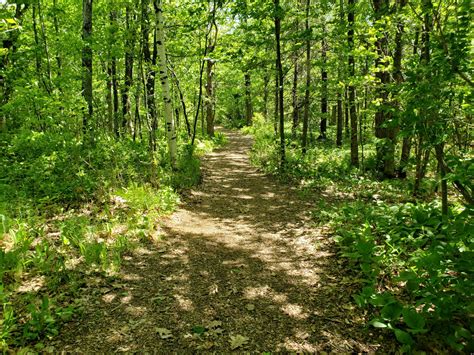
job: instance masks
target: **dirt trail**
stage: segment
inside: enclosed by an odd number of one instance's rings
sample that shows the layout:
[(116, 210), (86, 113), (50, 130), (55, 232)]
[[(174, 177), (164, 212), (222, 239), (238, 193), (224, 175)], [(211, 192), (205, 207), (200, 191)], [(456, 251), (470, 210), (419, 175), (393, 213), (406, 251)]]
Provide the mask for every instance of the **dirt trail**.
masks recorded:
[(236, 350), (265, 351), (381, 351), (380, 339), (363, 327), (365, 321), (357, 309), (352, 309), (350, 303), (352, 287), (342, 267), (331, 251), (332, 247), (324, 228), (313, 226), (308, 215), (310, 204), (299, 197), (294, 189), (260, 173), (247, 161), (252, 139), (235, 132), (225, 131), (229, 138), (229, 144), (223, 149), (208, 155), (203, 162), (204, 175), (203, 184), (188, 194), (181, 208), (162, 224), (163, 240), (154, 245), (140, 249), (124, 263), (122, 271), (114, 285), (97, 294), (95, 303), (89, 306), (79, 321), (68, 325), (55, 345), (58, 350), (86, 352), (137, 351), (156, 351), (160, 353), (204, 351), (230, 352), (233, 345)]

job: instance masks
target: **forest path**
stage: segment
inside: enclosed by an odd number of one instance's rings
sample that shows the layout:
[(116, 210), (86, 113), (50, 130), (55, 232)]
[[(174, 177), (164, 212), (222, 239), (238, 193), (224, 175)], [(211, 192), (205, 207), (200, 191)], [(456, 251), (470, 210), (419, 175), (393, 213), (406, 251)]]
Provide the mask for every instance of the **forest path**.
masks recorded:
[(260, 173), (249, 163), (248, 154), (252, 143), (251, 138), (236, 132), (224, 130), (230, 141), (224, 148), (206, 156), (203, 162), (203, 184), (190, 192), (179, 210), (161, 224), (162, 240), (139, 250), (125, 260), (117, 281), (97, 294), (95, 303), (91, 304), (78, 322), (67, 325), (55, 345), (58, 350), (86, 352), (140, 351), (155, 351), (161, 353), (204, 351), (228, 352), (232, 350), (271, 351), (372, 351), (382, 349), (376, 336), (364, 329), (365, 318), (351, 304), (351, 294), (355, 291), (350, 279), (344, 276), (344, 268), (332, 252), (333, 247), (325, 228), (314, 226), (309, 215), (311, 204), (300, 197), (294, 189)]

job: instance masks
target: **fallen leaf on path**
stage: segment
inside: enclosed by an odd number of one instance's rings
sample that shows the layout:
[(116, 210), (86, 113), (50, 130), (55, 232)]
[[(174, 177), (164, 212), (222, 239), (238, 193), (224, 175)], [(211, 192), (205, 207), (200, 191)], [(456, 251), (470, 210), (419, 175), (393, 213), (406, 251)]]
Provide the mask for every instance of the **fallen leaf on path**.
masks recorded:
[(165, 328), (156, 328), (156, 331), (159, 335), (161, 339), (168, 339), (173, 337), (173, 336), (170, 330)]
[(207, 341), (197, 347), (197, 349), (202, 350), (209, 350), (214, 347), (215, 344), (214, 343), (210, 341)]
[(222, 322), (220, 321), (214, 320), (209, 323), (207, 327), (210, 329), (217, 328), (222, 326)]
[(237, 335), (233, 336), (230, 336), (230, 340), (229, 341), (231, 346), (231, 350), (234, 350), (248, 343), (248, 338), (241, 335)]
[(247, 304), (246, 307), (246, 308), (248, 311), (252, 311), (255, 310), (255, 305), (251, 304)]

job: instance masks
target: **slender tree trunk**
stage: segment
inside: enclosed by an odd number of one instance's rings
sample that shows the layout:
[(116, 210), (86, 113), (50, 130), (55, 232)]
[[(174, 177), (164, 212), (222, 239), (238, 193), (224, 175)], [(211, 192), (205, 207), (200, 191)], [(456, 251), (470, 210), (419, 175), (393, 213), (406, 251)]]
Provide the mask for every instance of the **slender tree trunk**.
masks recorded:
[(321, 52), (322, 63), (321, 70), (321, 80), (322, 84), (321, 99), (321, 110), (320, 133), (319, 140), (326, 140), (327, 125), (328, 109), (328, 84), (327, 61), (327, 56), (326, 27), (324, 23), (323, 26), (322, 31)]
[[(194, 119), (193, 128), (193, 133), (191, 141), (191, 145), (193, 146), (195, 141), (197, 124), (200, 112), (201, 112), (201, 123), (202, 132), (204, 135), (204, 120), (202, 108), (200, 111), (200, 109), (202, 106), (202, 87), (204, 67), (208, 53), (212, 52), (217, 41), (218, 31), (216, 20), (216, 16), (217, 4), (214, 0), (213, 5), (211, 12), (211, 18), (206, 32), (205, 41), (204, 57), (201, 62), (199, 80), (199, 92), (197, 106)], [(214, 38), (211, 38), (211, 33), (214, 28)]]
[[(210, 58), (207, 58), (207, 68), (206, 73), (207, 73), (206, 96), (205, 106), (206, 108), (206, 124), (207, 132), (208, 136), (213, 137), (214, 135), (215, 100), (214, 75), (213, 69), (215, 61)], [(216, 18), (217, 2), (213, 1), (211, 21), (209, 25), (209, 34), (207, 44), (208, 44), (206, 53), (208, 57), (214, 50), (217, 43), (218, 29), (216, 22)]]
[[(342, 102), (342, 94), (339, 87), (338, 89), (337, 94), (337, 105), (336, 103), (337, 108), (336, 131), (336, 146), (341, 147), (343, 138), (343, 128), (344, 122)], [(339, 0), (339, 25), (344, 29), (344, 0)], [(337, 74), (338, 76), (338, 80), (339, 82), (343, 81), (341, 72), (344, 65), (344, 59), (341, 55), (338, 64)]]
[(162, 6), (162, 0), (155, 0), (155, 8), (157, 23), (157, 40), (160, 69), (160, 79), (162, 90), (164, 105), (164, 113), (165, 119), (169, 154), (172, 167), (174, 170), (176, 167), (176, 160), (177, 148), (176, 135), (175, 122), (173, 118), (172, 104), (167, 66), (164, 26)]
[[(293, 83), (292, 92), (292, 135), (294, 139), (296, 136), (296, 131), (299, 123), (299, 119), (298, 88), (298, 67), (299, 69), (298, 62), (298, 52), (295, 52), (294, 61)], [(298, 28), (298, 22), (297, 24), (297, 30)]]
[(349, 100), (348, 93), (348, 89), (347, 85), (345, 85), (344, 94), (344, 123), (345, 135), (346, 137), (350, 137), (349, 124), (349, 106), (348, 104)]
[(263, 105), (263, 114), (266, 121), (268, 118), (268, 102), (269, 90), (268, 86), (269, 86), (270, 77), (268, 73), (268, 72), (267, 68), (265, 71), (264, 78), (264, 86)]
[(357, 167), (359, 166), (358, 148), (357, 125), (357, 118), (355, 102), (355, 87), (353, 81), (355, 74), (354, 47), (354, 34), (355, 12), (355, 0), (349, 0), (348, 5), (348, 40), (349, 54), (348, 58), (349, 74), (350, 78), (352, 79), (348, 87), (349, 95), (349, 109), (350, 113), (351, 135), (351, 165)]
[(34, 34), (35, 48), (34, 52), (35, 54), (35, 59), (36, 73), (38, 77), (39, 82), (43, 83), (44, 85), (44, 81), (42, 77), (42, 68), (40, 50), (39, 52), (40, 47), (38, 31), (37, 18), (37, 6), (36, 4), (32, 6), (33, 34)]
[(309, 18), (310, 12), (311, 0), (306, 0), (305, 28), (307, 37), (306, 40), (306, 64), (305, 62), (306, 76), (305, 90), (304, 109), (303, 124), (302, 135), (302, 150), (303, 156), (306, 152), (307, 148), (307, 139), (309, 118), (310, 100), (311, 69), (311, 29), (309, 25)]
[[(412, 136), (406, 136), (403, 138), (402, 145), (401, 154), (399, 167), (398, 172), (398, 176), (403, 179), (406, 178), (407, 174), (406, 168), (410, 157), (410, 153), (412, 144)], [(417, 56), (418, 52), (419, 30), (416, 30), (413, 48), (413, 56)], [(402, 122), (403, 124), (403, 119)]]
[(176, 74), (172, 68), (171, 62), (168, 59), (168, 63), (170, 64), (170, 69), (169, 69), (172, 75), (175, 80), (176, 87), (178, 91), (179, 97), (183, 111), (183, 114), (185, 119), (186, 129), (188, 137), (189, 138), (191, 138), (192, 134), (191, 133), (191, 128), (188, 115), (187, 110), (184, 94), (181, 88), (180, 82)]
[(419, 194), (421, 182), (424, 177), (426, 173), (426, 169), (429, 161), (430, 153), (430, 149), (426, 149), (424, 146), (424, 140), (422, 136), (420, 136), (418, 143), (416, 157), (415, 178), (413, 190), (413, 195), (418, 196)]
[(250, 73), (247, 69), (244, 75), (245, 87), (245, 107), (246, 119), (246, 123), (249, 127), (252, 123), (253, 109), (252, 107), (251, 88), (251, 78)]
[(112, 67), (110, 62), (106, 64), (107, 68), (103, 71), (106, 71), (107, 77), (107, 89), (106, 93), (107, 113), (107, 124), (109, 131), (114, 133), (116, 137), (118, 137), (118, 133), (114, 131), (116, 127), (114, 123), (114, 118), (113, 95), (113, 82)]
[(207, 59), (207, 64), (206, 75), (207, 79), (206, 88), (206, 99), (205, 103), (206, 113), (206, 132), (209, 137), (214, 137), (214, 89), (213, 84), (214, 86), (213, 79), (214, 75), (213, 71), (214, 61), (211, 59)]
[(92, 30), (92, 22), (93, 0), (83, 0), (83, 23), (82, 38), (83, 42), (82, 57), (82, 93), (87, 105), (87, 110), (84, 110), (83, 115), (83, 121), (82, 123), (83, 133), (86, 134), (91, 130), (91, 123), (93, 112), (93, 101), (92, 78), (93, 71), (92, 60), (92, 48), (91, 44)]
[[(119, 98), (118, 89), (117, 66), (117, 62), (116, 57), (114, 53), (114, 48), (112, 48), (111, 63), (110, 65), (111, 69), (112, 88), (113, 104), (113, 111), (114, 131), (117, 138), (120, 136), (119, 109)], [(116, 12), (112, 11), (110, 14), (110, 24), (113, 29), (116, 26), (117, 18)]]
[[(385, 33), (380, 33), (376, 41), (377, 56), (375, 64), (378, 69), (376, 76), (379, 82), (376, 91), (376, 96), (380, 103), (375, 114), (375, 136), (381, 140), (377, 146), (377, 159), (379, 163), (379, 170), (386, 178), (393, 178), (395, 175), (395, 149), (396, 127), (387, 126), (391, 124), (392, 116), (391, 110), (387, 109), (393, 104), (389, 100), (389, 94), (390, 74), (388, 70), (388, 63), (385, 57), (389, 55), (389, 46), (387, 37)], [(376, 21), (379, 21), (389, 13), (389, 0), (373, 0)]]
[[(157, 116), (155, 98), (155, 75), (154, 64), (156, 64), (155, 57), (156, 53), (151, 54), (149, 41), (150, 33), (149, 4), (150, 5), (149, 0), (142, 0), (142, 17), (141, 21), (142, 33), (142, 40), (143, 54), (145, 65), (145, 72), (146, 70), (145, 79), (146, 103), (148, 109), (147, 116), (147, 122), (151, 122), (149, 134), (149, 142), (151, 151), (156, 151), (156, 140)], [(155, 39), (153, 43), (157, 43)]]
[[(51, 72), (49, 62), (49, 56), (47, 46), (45, 43), (45, 34), (41, 35), (41, 39), (38, 27), (38, 17), (41, 23), (40, 1), (32, 6), (32, 11), (33, 29), (35, 44), (35, 56), (36, 72), (38, 79), (38, 81), (42, 86), (48, 95), (50, 95), (52, 90)], [(46, 79), (45, 77), (45, 73), (43, 73), (43, 64), (42, 60), (43, 54), (48, 58), (47, 66)], [(44, 32), (44, 26), (43, 29)]]
[(275, 20), (274, 18), (275, 26), (276, 52), (276, 59), (278, 72), (279, 90), (279, 122), (280, 144), (280, 168), (283, 169), (284, 168), (286, 159), (285, 154), (285, 144), (284, 121), (284, 102), (283, 98), (284, 92), (283, 70), (281, 56), (281, 45), (280, 41), (281, 33), (281, 15), (280, 0), (274, 0), (275, 6)]
[(446, 165), (444, 161), (444, 148), (443, 144), (435, 144), (436, 159), (437, 158), (440, 170), (440, 176), (442, 207), (442, 215), (447, 217), (448, 213), (448, 189), (446, 177), (447, 173), (446, 169)]
[(279, 111), (279, 81), (278, 68), (278, 64), (276, 60), (275, 63), (275, 91), (274, 112), (274, 129), (275, 137), (279, 136), (278, 135), (278, 131)]
[(343, 146), (342, 145), (343, 131), (343, 115), (342, 100), (342, 96), (340, 92), (338, 92), (337, 95), (337, 111), (336, 132), (336, 145), (339, 147)]
[(135, 39), (135, 26), (132, 27), (130, 24), (131, 18), (131, 10), (130, 5), (127, 4), (125, 17), (126, 27), (125, 54), (124, 83), (122, 93), (122, 130), (125, 134), (128, 125), (131, 118), (131, 112), (130, 89), (133, 83), (133, 67), (134, 61)]
[[(55, 10), (53, 13), (53, 23), (55, 31), (56, 41), (56, 54), (57, 78), (61, 77), (62, 73), (62, 59), (60, 54), (59, 45), (60, 40), (59, 35), (59, 23), (58, 19), (57, 12), (58, 7), (57, 0), (53, 0), (53, 5)], [(61, 86), (58, 82), (59, 89), (61, 90)]]
[(48, 85), (51, 91), (53, 85), (52, 81), (51, 60), (49, 52), (48, 38), (47, 38), (45, 25), (43, 13), (42, 11), (41, 0), (38, 0), (38, 13), (41, 26), (42, 41), (44, 49), (44, 51), (46, 59), (46, 66), (48, 82)]

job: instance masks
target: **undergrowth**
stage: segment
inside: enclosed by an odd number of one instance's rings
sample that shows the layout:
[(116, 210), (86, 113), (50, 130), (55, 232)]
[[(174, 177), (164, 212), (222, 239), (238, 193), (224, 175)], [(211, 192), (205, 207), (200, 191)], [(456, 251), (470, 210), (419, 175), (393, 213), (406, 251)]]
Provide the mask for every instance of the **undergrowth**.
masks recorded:
[(96, 144), (86, 147), (74, 137), (66, 137), (61, 133), (20, 132), (8, 140), (2, 138), (0, 174), (0, 303), (2, 318), (0, 322), (0, 348), (4, 351), (21, 348), (44, 352), (44, 341), (57, 335), (62, 324), (79, 314), (84, 306), (80, 301), (81, 293), (91, 277), (113, 278), (119, 270), (124, 255), (130, 254), (137, 245), (160, 239), (157, 229), (159, 217), (171, 213), (179, 202), (179, 192), (200, 183), (200, 156), (225, 143), (225, 137), (219, 132), (213, 140), (198, 138), (194, 149), (182, 144), (175, 172), (170, 169), (165, 146), (158, 146), (151, 164), (146, 144), (129, 140), (116, 141), (107, 137), (96, 137)]
[(340, 257), (345, 260), (354, 280), (360, 285), (359, 290), (353, 297), (355, 303), (360, 307), (366, 308), (371, 316), (366, 325), (384, 329), (393, 334), (400, 344), (400, 350), (409, 352), (414, 350), (474, 352), (474, 344), (472, 337), (474, 330), (474, 251), (474, 208), (461, 205), (458, 201), (453, 203), (448, 218), (442, 218), (439, 200), (430, 203), (426, 202), (428, 196), (433, 195), (437, 181), (430, 176), (424, 180), (422, 197), (415, 199), (411, 194), (411, 180), (380, 180), (373, 168), (375, 152), (374, 145), (369, 140), (364, 144), (365, 157), (361, 171), (349, 166), (350, 147), (335, 148), (331, 142), (312, 141), (304, 157), (299, 146), (287, 144), (286, 164), (283, 171), (279, 165), (278, 144), (271, 122), (266, 122), (258, 115), (252, 127), (243, 129), (254, 136), (254, 144), (251, 156), (252, 162), (266, 173), (273, 174), (300, 188), (301, 193), (319, 201), (312, 212), (315, 223), (331, 225)]

